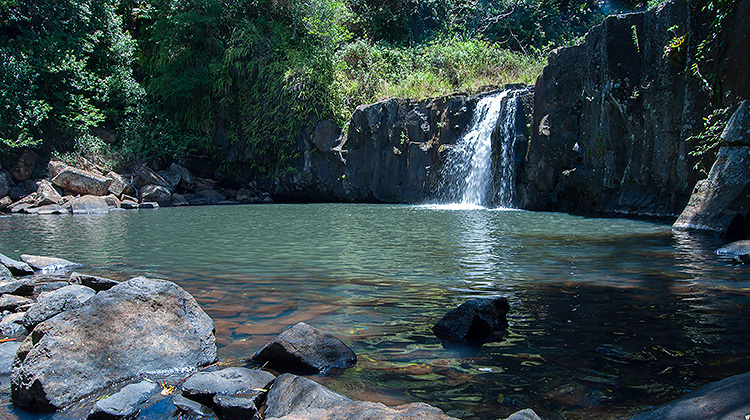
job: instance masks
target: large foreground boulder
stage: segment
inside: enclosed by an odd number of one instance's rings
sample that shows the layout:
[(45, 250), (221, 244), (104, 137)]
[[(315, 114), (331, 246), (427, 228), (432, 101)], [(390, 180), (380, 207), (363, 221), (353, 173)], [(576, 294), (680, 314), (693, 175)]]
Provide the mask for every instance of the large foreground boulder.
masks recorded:
[(347, 368), (356, 364), (357, 358), (354, 352), (340, 340), (332, 335), (321, 331), (303, 322), (299, 322), (285, 330), (272, 341), (267, 344), (253, 356), (253, 360), (262, 363), (268, 363), (274, 366), (289, 371), (322, 373), (332, 368)]
[(80, 285), (69, 285), (58, 289), (41, 293), (36, 302), (27, 310), (23, 319), (23, 325), (30, 331), (38, 324), (60, 313), (82, 307), (88, 299), (94, 296), (95, 291), (88, 287)]
[(391, 408), (381, 403), (377, 403), (352, 400), (340, 394), (336, 393), (309, 379), (289, 374), (283, 374), (277, 378), (268, 395), (265, 414), (266, 420), (277, 419), (309, 419), (377, 419), (381, 420), (402, 419), (421, 419), (425, 420), (434, 419), (446, 420), (454, 418), (448, 416), (441, 410), (423, 403), (413, 403)]
[(188, 293), (172, 282), (138, 277), (95, 295), (81, 308), (64, 312), (38, 325), (23, 343), (18, 352), (11, 381), (11, 395), (15, 404), (37, 410), (59, 409), (102, 390), (112, 384), (150, 373), (184, 370), (206, 365), (217, 360), (213, 322)]
[(750, 372), (748, 372), (706, 385), (674, 401), (650, 411), (635, 416), (631, 420), (677, 420), (690, 419), (713, 420), (746, 420), (750, 414)]
[(506, 314), (509, 310), (509, 305), (505, 297), (495, 297), (491, 298), (479, 298), (471, 299), (445, 314), (433, 327), (433, 331), (437, 336), (451, 340), (468, 341), (482, 341), (495, 331), (507, 326)]
[(86, 171), (72, 167), (68, 166), (60, 169), (56, 176), (50, 181), (55, 185), (66, 190), (77, 194), (86, 195), (102, 196), (108, 194), (109, 187), (112, 182), (112, 179), (101, 176), (92, 172)]

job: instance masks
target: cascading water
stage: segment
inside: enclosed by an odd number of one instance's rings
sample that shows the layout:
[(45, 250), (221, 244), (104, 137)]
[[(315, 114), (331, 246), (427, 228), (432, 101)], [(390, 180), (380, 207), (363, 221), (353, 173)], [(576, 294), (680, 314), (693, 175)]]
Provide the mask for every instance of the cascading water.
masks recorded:
[[(512, 90), (508, 89), (485, 97), (478, 101), (473, 118), (467, 131), (459, 141), (451, 147), (442, 174), (443, 183), (440, 192), (440, 199), (445, 203), (450, 203), (462, 208), (478, 208), (485, 207), (491, 202), (502, 207), (512, 208), (513, 195), (514, 167), (513, 156), (516, 137), (516, 99), (523, 90)], [(492, 153), (493, 131), (499, 143), (496, 166), (493, 171)], [(496, 184), (494, 198), (490, 199), (489, 194), (493, 181), (493, 172), (500, 178)]]

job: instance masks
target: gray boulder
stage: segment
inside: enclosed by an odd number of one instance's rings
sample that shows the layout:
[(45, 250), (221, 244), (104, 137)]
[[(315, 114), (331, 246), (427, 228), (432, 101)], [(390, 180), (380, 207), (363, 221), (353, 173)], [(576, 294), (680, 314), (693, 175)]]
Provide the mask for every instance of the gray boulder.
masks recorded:
[(696, 183), (688, 203), (673, 226), (675, 231), (696, 231), (731, 237), (747, 237), (750, 232), (750, 174), (750, 143), (746, 140), (750, 134), (745, 133), (750, 125), (750, 102), (745, 100), (729, 121), (722, 135), (725, 146), (721, 147), (707, 178)]
[(8, 278), (0, 280), (0, 295), (10, 294), (17, 295), (29, 295), (33, 293), (34, 289), (34, 281), (28, 278), (17, 279), (11, 278)]
[(180, 395), (173, 396), (173, 403), (178, 409), (181, 413), (185, 413), (191, 416), (200, 418), (205, 417), (210, 417), (214, 415), (214, 412), (208, 407), (198, 402), (191, 400)]
[(108, 191), (118, 197), (121, 197), (123, 194), (128, 195), (134, 193), (133, 186), (121, 175), (115, 172), (111, 171), (106, 174), (108, 178), (112, 179), (112, 182), (109, 187)]
[(631, 420), (681, 420), (690, 419), (713, 420), (745, 420), (750, 412), (750, 376), (749, 372), (706, 385), (658, 408), (637, 415)]
[(213, 189), (205, 189), (200, 191), (196, 192), (195, 196), (199, 199), (206, 200), (208, 203), (213, 204), (217, 203), (226, 199), (225, 195)]
[(69, 285), (70, 283), (66, 281), (46, 281), (42, 283), (41, 282), (35, 283), (34, 292), (38, 295), (42, 293), (56, 290)]
[(159, 208), (159, 204), (156, 202), (143, 202), (139, 204), (138, 205), (137, 209), (157, 209)]
[(63, 162), (59, 161), (52, 160), (47, 164), (48, 175), (50, 179), (52, 179), (62, 172), (62, 171), (69, 166)]
[(234, 395), (223, 395), (217, 394), (213, 399), (214, 408), (220, 418), (228, 420), (238, 420), (253, 419), (262, 405), (262, 401), (265, 393), (260, 391), (255, 391), (249, 394), (236, 396)]
[(195, 401), (208, 405), (212, 404), (213, 399), (217, 394), (224, 395), (231, 395), (252, 394), (257, 393), (259, 389), (265, 389), (275, 378), (272, 374), (258, 369), (251, 369), (240, 367), (232, 367), (213, 372), (199, 372), (190, 377), (182, 386), (182, 395)]
[(60, 313), (79, 308), (96, 293), (93, 289), (79, 285), (69, 285), (62, 288), (40, 294), (36, 302), (27, 310), (23, 320), (23, 325), (30, 331), (38, 324)]
[(54, 271), (75, 267), (79, 267), (82, 265), (60, 258), (21, 254), (20, 259), (37, 271), (47, 272)]
[(21, 344), (20, 342), (4, 342), (0, 344), (0, 390), (5, 394), (8, 390), (10, 382), (10, 375), (12, 371), (12, 364), (16, 353)]
[(157, 202), (159, 206), (166, 207), (171, 205), (171, 193), (166, 187), (150, 184), (143, 187), (140, 192), (140, 198), (141, 202)]
[(4, 311), (17, 312), (21, 307), (32, 304), (33, 300), (25, 297), (9, 294), (5, 294), (0, 297), (0, 312)]
[(171, 202), (171, 206), (176, 207), (181, 206), (185, 206), (190, 205), (190, 204), (186, 198), (182, 195), (181, 194), (173, 193), (172, 195)]
[(177, 186), (181, 180), (181, 176), (178, 172), (170, 170), (166, 170), (164, 171), (160, 171), (156, 173), (165, 180), (167, 184), (167, 188), (172, 192)]
[(19, 200), (24, 197), (28, 194), (25, 188), (22, 184), (18, 184), (18, 185), (13, 186), (8, 193), (8, 195), (11, 199), (14, 202)]
[(195, 180), (191, 172), (187, 169), (173, 162), (170, 166), (170, 170), (175, 172), (180, 175), (180, 180), (178, 186), (185, 190), (193, 190), (195, 187)]
[(60, 170), (58, 174), (52, 180), (52, 184), (71, 192), (78, 194), (85, 195), (102, 196), (108, 194), (108, 189), (113, 180), (97, 174), (68, 166)]
[(0, 265), (0, 279), (3, 279), (12, 277), (12, 274), (8, 268), (1, 264)]
[(31, 178), (35, 164), (38, 158), (37, 154), (29, 149), (25, 149), (15, 161), (10, 169), (10, 173), (17, 182), (22, 182)]
[(71, 200), (71, 207), (73, 214), (95, 214), (108, 213), (110, 208), (105, 198), (102, 196), (85, 195)]
[(260, 363), (268, 363), (278, 368), (289, 371), (310, 372), (324, 372), (332, 368), (347, 368), (356, 364), (357, 358), (354, 352), (340, 340), (332, 335), (321, 331), (303, 322), (299, 322), (285, 330), (272, 341), (268, 343), (251, 358)]
[(72, 272), (68, 281), (72, 284), (79, 284), (90, 288), (98, 292), (99, 291), (107, 290), (120, 283), (118, 281), (102, 277), (79, 273), (77, 272)]
[(62, 196), (54, 187), (49, 181), (44, 179), (39, 181), (36, 191), (37, 195), (36, 204), (37, 206), (52, 205), (59, 205), (62, 201)]
[(432, 328), (433, 332), (439, 337), (450, 340), (469, 341), (482, 341), (495, 331), (507, 326), (506, 314), (509, 310), (509, 305), (506, 299), (502, 297), (494, 297), (492, 298), (479, 298), (471, 299), (445, 314)]
[(453, 419), (439, 409), (423, 403), (414, 403), (393, 407), (389, 407), (381, 403), (354, 401), (330, 390), (309, 379), (289, 374), (283, 374), (276, 379), (267, 397), (265, 415), (266, 420), (277, 419), (291, 420), (296, 419), (367, 419), (390, 420), (402, 419), (445, 420)]
[(65, 214), (70, 213), (70, 207), (67, 207), (56, 204), (50, 204), (26, 209), (26, 212), (30, 214), (42, 215)]
[(169, 182), (160, 175), (145, 165), (142, 165), (135, 169), (135, 188), (141, 189), (147, 185), (153, 185), (160, 186), (165, 188), (169, 188)]
[(0, 335), (7, 338), (17, 338), (27, 335), (27, 330), (23, 326), (23, 318), (26, 314), (22, 312), (20, 313), (12, 313), (5, 316), (0, 320)]
[(1, 264), (10, 270), (11, 273), (17, 276), (21, 276), (26, 275), (33, 274), (33, 269), (29, 265), (25, 263), (20, 261), (14, 260), (0, 253), (0, 264)]
[(65, 312), (38, 325), (19, 350), (11, 380), (11, 396), (16, 405), (38, 409), (59, 409), (86, 396), (100, 391), (111, 385), (146, 373), (173, 372), (205, 366), (217, 360), (213, 321), (203, 311), (192, 296), (172, 282), (138, 277), (92, 296), (82, 308)]
[(123, 419), (132, 419), (138, 416), (140, 409), (140, 405), (146, 402), (152, 395), (156, 394), (160, 387), (157, 383), (145, 380), (140, 382), (128, 385), (124, 387), (118, 392), (104, 399), (98, 400), (88, 418), (91, 419), (104, 419), (108, 420)]

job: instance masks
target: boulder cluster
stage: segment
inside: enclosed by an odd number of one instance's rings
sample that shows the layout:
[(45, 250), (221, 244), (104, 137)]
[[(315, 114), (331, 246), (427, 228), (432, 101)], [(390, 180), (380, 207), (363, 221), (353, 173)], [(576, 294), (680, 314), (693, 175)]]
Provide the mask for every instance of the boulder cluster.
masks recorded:
[[(76, 417), (94, 419), (134, 419), (151, 407), (171, 407), (179, 418), (217, 417), (223, 419), (361, 419), (367, 418), (451, 420), (442, 410), (423, 403), (415, 403), (392, 407), (379, 403), (352, 400), (300, 375), (326, 373), (333, 369), (345, 369), (356, 365), (357, 357), (353, 350), (336, 337), (302, 322), (288, 327), (251, 357), (247, 366), (226, 366), (218, 361), (213, 322), (191, 295), (174, 283), (165, 280), (136, 277), (122, 282), (76, 271), (82, 265), (58, 258), (24, 255), (16, 260), (0, 254), (0, 336), (0, 392), (10, 392), (12, 402), (23, 409), (35, 411), (64, 411)], [(446, 316), (452, 324), (437, 329), (456, 339), (484, 336), (504, 327), (508, 305), (504, 298), (469, 301)], [(511, 415), (512, 420), (539, 420), (538, 416), (530, 409)], [(272, 367), (280, 376), (265, 370)]]
[(33, 179), (37, 156), (28, 149), (8, 172), (0, 169), (0, 211), (15, 213), (48, 214), (81, 214), (106, 213), (114, 209), (158, 208), (168, 206), (255, 203), (272, 202), (268, 193), (260, 193), (254, 188), (248, 187), (237, 190), (219, 188), (214, 180), (195, 177), (188, 169), (173, 163), (167, 170), (155, 171), (145, 165), (136, 165), (131, 172), (123, 173), (105, 170), (81, 157), (75, 167), (60, 161), (50, 161), (47, 166), (47, 178)]

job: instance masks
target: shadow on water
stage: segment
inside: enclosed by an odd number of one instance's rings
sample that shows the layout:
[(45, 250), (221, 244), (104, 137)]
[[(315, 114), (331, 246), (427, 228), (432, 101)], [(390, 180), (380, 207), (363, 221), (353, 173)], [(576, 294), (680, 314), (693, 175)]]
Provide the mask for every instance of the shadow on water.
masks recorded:
[[(750, 276), (745, 269), (717, 260), (712, 253), (719, 241), (672, 234), (667, 225), (614, 219), (598, 219), (520, 211), (456, 210), (403, 206), (338, 205), (278, 205), (175, 209), (118, 213), (99, 218), (63, 217), (11, 218), (0, 224), (1, 252), (15, 256), (21, 252), (60, 256), (85, 263), (87, 271), (120, 279), (143, 273), (171, 279), (191, 292), (215, 322), (220, 357), (244, 364), (256, 350), (289, 325), (303, 320), (344, 339), (360, 357), (356, 367), (314, 379), (351, 397), (393, 404), (421, 401), (438, 406), (451, 415), (468, 419), (494, 419), (529, 406), (548, 419), (618, 418), (636, 410), (671, 399), (702, 384), (749, 370), (750, 330), (746, 326), (750, 308)], [(511, 304), (508, 328), (479, 347), (444, 346), (430, 328), (445, 312), (471, 297), (505, 295)], [(158, 417), (158, 406), (147, 415)]]

